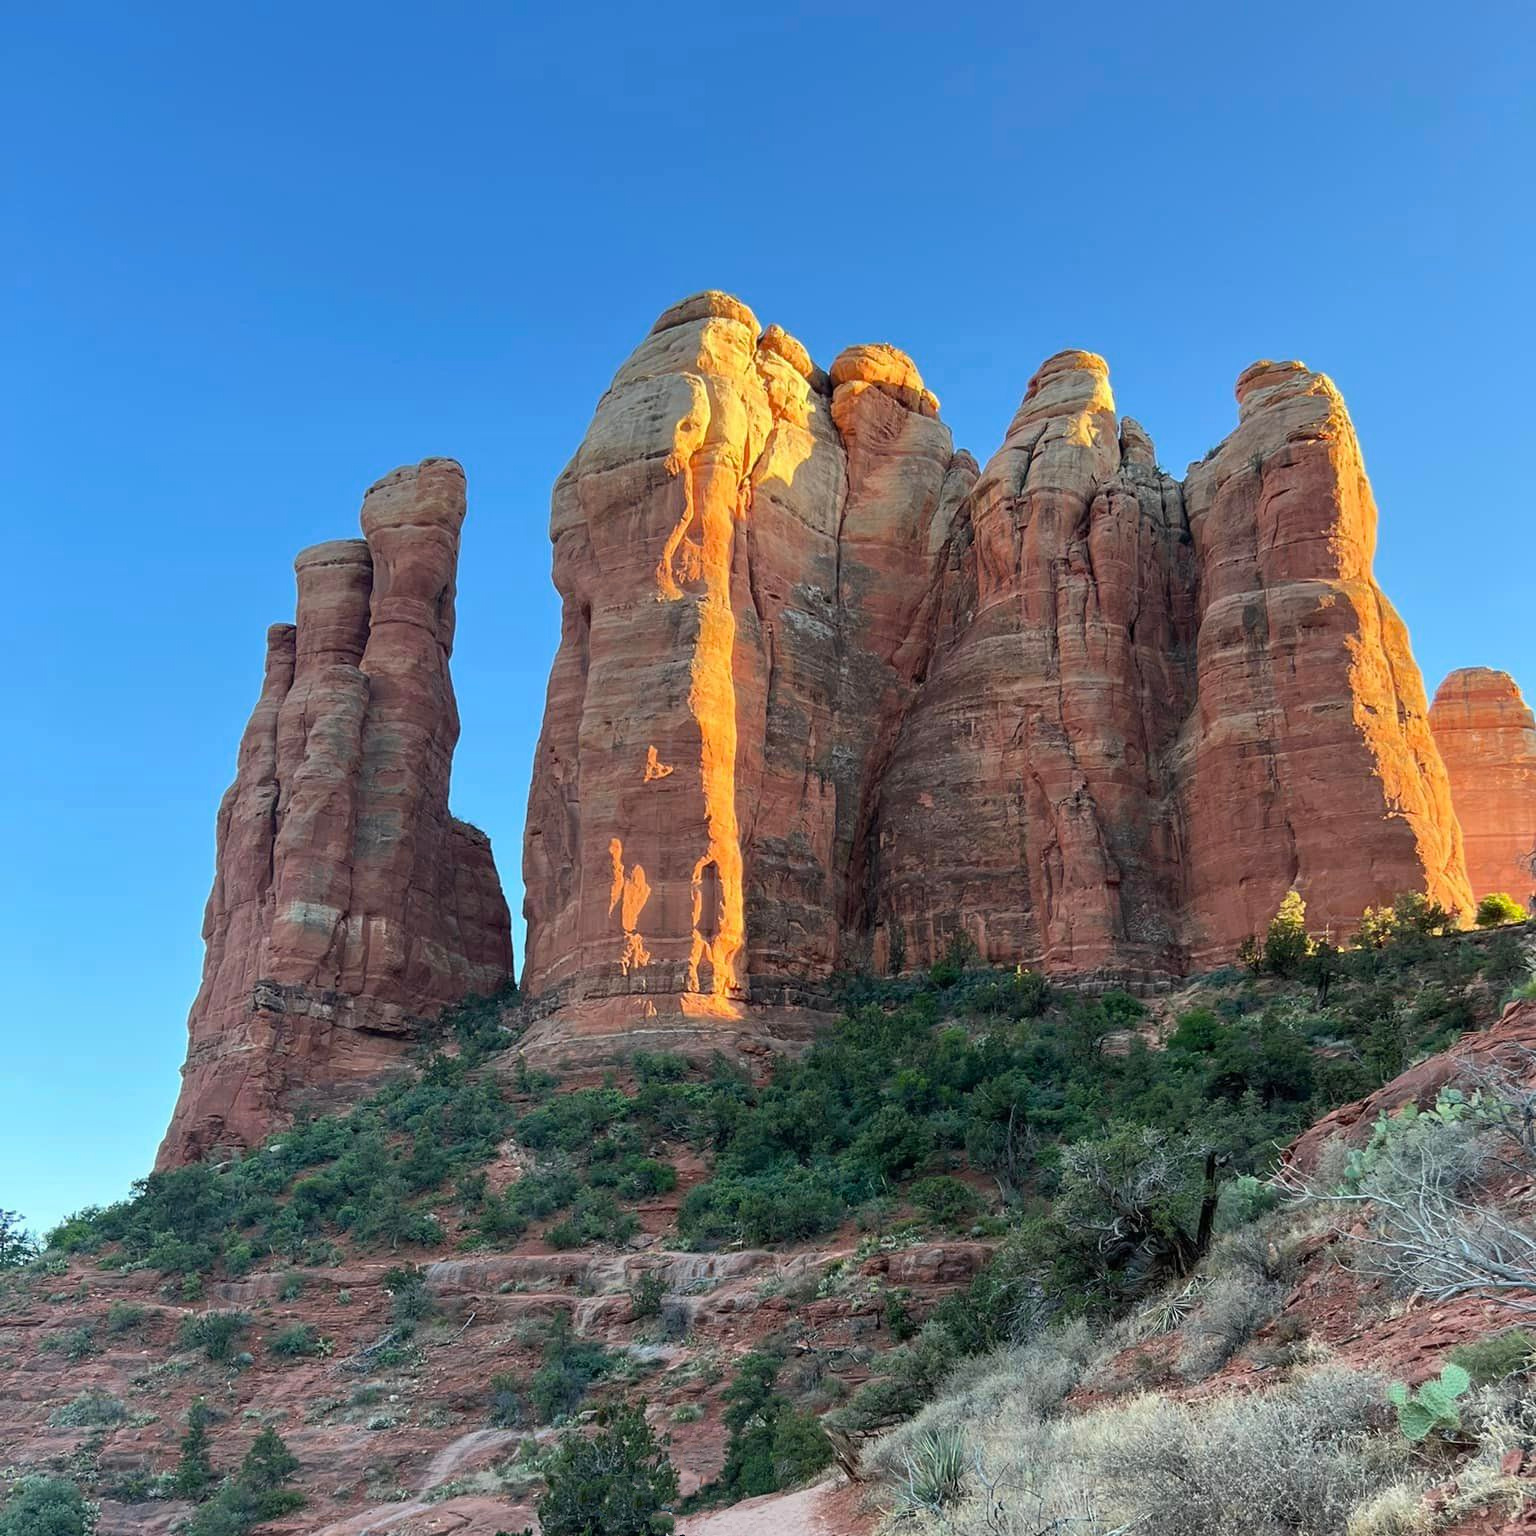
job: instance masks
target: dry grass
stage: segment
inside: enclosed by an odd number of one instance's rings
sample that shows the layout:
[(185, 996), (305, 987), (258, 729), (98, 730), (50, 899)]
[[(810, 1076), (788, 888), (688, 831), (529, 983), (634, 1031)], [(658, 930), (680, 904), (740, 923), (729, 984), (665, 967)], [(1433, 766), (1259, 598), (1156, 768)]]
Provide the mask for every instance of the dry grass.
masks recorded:
[[(946, 1509), (903, 1518), (902, 1529), (926, 1536), (1027, 1536), (1047, 1527), (1095, 1536), (1123, 1530), (1176, 1531), (1182, 1536), (1297, 1536), (1343, 1536), (1356, 1511), (1400, 1487), (1399, 1504), (1415, 1489), (1406, 1442), (1384, 1430), (1384, 1381), (1328, 1366), (1267, 1394), (1190, 1404), (1148, 1394), (1077, 1417), (1029, 1411), (1031, 1385), (1016, 1381), (1013, 1396), (1001, 1380), (1011, 1362), (1006, 1359), (964, 1399), (938, 1403), (925, 1414), (927, 1430), (968, 1437), (970, 1467), (961, 1497)], [(866, 1464), (890, 1480), (905, 1460), (900, 1444), (877, 1448)], [(1391, 1525), (1364, 1526), (1365, 1536), (1388, 1536)]]

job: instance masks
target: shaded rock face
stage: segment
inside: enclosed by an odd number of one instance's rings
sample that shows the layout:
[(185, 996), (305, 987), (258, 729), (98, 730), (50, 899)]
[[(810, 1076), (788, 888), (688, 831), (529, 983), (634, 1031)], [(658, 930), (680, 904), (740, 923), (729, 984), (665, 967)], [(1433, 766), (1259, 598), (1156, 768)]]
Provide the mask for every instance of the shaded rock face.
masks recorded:
[(1158, 468), (1147, 433), (1117, 413), (1103, 359), (1069, 351), (1043, 363), (987, 468), (956, 451), (913, 361), (889, 345), (850, 347), (823, 374), (800, 344), (729, 296), (711, 292), (668, 310), (616, 377), (555, 493), (551, 528), (564, 620), (535, 767), (524, 861), (529, 950), (523, 989), (546, 1015), (533, 1045), (628, 1033), (646, 1044), (743, 1025), (754, 1003), (814, 1006), (834, 969), (928, 965), (962, 933), (985, 960), (1080, 972), (1171, 974), (1230, 955), (1296, 885), (1318, 926), (1348, 927), (1366, 907), (1420, 889), (1459, 911), (1471, 900), (1450, 793), (1403, 626), (1371, 577), (1376, 515), (1353, 430), (1332, 383), (1297, 364), (1257, 364), (1239, 379), (1239, 428), (1180, 483)]
[(459, 725), (449, 671), (454, 625), (454, 583), (465, 498), (464, 473), (452, 460), (430, 459), (390, 474), (370, 489), (361, 508), (363, 539), (321, 543), (297, 556), (297, 623), (269, 629), (263, 688), (241, 741), (236, 778), (218, 809), (216, 872), (204, 919), (206, 954), (202, 984), (189, 1019), (189, 1050), (180, 1098), (159, 1154), (160, 1167), (185, 1162), (219, 1148), (256, 1144), (303, 1100), (352, 1095), (379, 1077), (413, 1040), (422, 1018), (471, 993), (494, 991), (512, 974), (509, 918), (487, 837), (448, 811), (449, 776)]
[(1104, 359), (1070, 351), (1049, 359), (1035, 375), (1004, 440), (966, 501), (948, 551), (944, 599), (921, 697), (905, 719), (894, 761), (880, 789), (876, 844), (882, 950), (927, 965), (963, 933), (982, 959), (1068, 969), (1166, 969), (1178, 966), (1178, 823), (1167, 757), (1193, 695), (1195, 564), (1179, 485), (1155, 466), (1150, 441), (1134, 421), (1117, 422)]
[(1501, 891), (1530, 906), (1536, 900), (1536, 721), (1512, 676), (1487, 668), (1465, 668), (1451, 673), (1436, 692), (1429, 719), (1449, 776), (1455, 808), (1463, 833), (1469, 879), (1477, 897)]

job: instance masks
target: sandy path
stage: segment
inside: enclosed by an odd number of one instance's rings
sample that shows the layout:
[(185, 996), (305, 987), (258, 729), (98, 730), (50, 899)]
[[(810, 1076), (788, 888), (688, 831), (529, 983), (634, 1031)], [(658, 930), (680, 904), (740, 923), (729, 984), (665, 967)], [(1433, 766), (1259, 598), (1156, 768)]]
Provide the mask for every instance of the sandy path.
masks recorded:
[(764, 1496), (716, 1512), (678, 1519), (677, 1536), (862, 1536), (873, 1529), (874, 1519), (859, 1510), (858, 1490), (848, 1486), (840, 1476), (799, 1492)]

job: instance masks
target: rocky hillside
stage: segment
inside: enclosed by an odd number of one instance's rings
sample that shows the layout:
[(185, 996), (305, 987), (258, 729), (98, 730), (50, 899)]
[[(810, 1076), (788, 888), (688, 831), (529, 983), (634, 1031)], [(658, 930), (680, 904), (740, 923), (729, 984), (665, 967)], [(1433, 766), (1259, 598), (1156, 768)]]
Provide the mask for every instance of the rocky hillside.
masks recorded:
[[(638, 1402), (680, 1476), (681, 1532), (865, 1531), (893, 1507), (905, 1443), (879, 1440), (963, 1374), (1007, 1371), (1014, 1348), (1050, 1348), (1072, 1318), (1071, 1408), (1101, 1410), (1129, 1386), (1172, 1387), (1171, 1401), (1268, 1384), (1327, 1358), (1419, 1380), (1455, 1346), (1508, 1325), (1509, 1305), (1486, 1293), (1438, 1304), (1357, 1272), (1347, 1233), (1316, 1224), (1275, 1235), (1266, 1178), (1281, 1147), (1314, 1122), (1368, 1144), (1377, 1111), (1432, 1096), (1452, 1078), (1441, 1061), (1517, 1060), (1534, 1027), (1528, 1004), (1499, 1014), (1529, 973), (1528, 929), (1434, 936), (1422, 904), (1410, 902), (1377, 948), (1287, 956), (1281, 933), (1268, 958), (1144, 996), (1049, 985), (1035, 973), (978, 968), (956, 954), (921, 977), (846, 982), (842, 1020), (805, 1055), (759, 1074), (644, 1052), (607, 1072), (522, 1051), (531, 1011), (512, 998), (456, 1008), (406, 1073), (350, 1111), (302, 1121), (244, 1158), (159, 1171), (127, 1204), (66, 1222), (37, 1260), (0, 1272), (0, 1442), (7, 1481), (51, 1473), (100, 1505), (100, 1532), (230, 1531), (216, 1491), (270, 1428), (297, 1460), (281, 1491), (304, 1501), (259, 1525), (264, 1532), (493, 1536), (528, 1523), (561, 1441), (606, 1403)], [(1120, 1227), (1119, 1247), (1082, 1239), (1105, 1220), (1103, 1164), (1127, 1153), (1166, 1203), (1152, 1228)], [(1215, 1304), (1238, 1249), (1264, 1274), (1260, 1307), (1216, 1336)], [(839, 1493), (774, 1495), (827, 1476), (837, 1454), (866, 1480)], [(1155, 1307), (1173, 1324), (1137, 1334)]]

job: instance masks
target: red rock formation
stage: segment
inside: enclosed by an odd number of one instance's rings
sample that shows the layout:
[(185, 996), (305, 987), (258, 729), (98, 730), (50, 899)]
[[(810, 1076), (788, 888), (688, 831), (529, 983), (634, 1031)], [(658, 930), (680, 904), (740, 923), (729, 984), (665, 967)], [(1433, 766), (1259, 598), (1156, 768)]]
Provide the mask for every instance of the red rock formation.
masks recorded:
[(1117, 424), (1106, 364), (1092, 353), (1066, 352), (1049, 359), (1036, 374), (997, 454), (990, 460), (962, 510), (951, 547), (944, 608), (921, 696), (906, 720), (893, 763), (881, 787), (878, 832), (880, 922), (908, 963), (929, 964), (963, 931), (983, 959), (1079, 970), (1110, 967), (1176, 969), (1178, 848), (1164, 757), (1189, 707), (1193, 642), (1193, 567), (1179, 486), (1155, 466), (1150, 442), (1134, 421)]
[(822, 375), (799, 344), (726, 295), (705, 293), (669, 310), (616, 378), (555, 494), (551, 536), (565, 615), (531, 792), (525, 865), (530, 952), (524, 991), (557, 1014), (534, 1035), (535, 1046), (638, 1030), (679, 1040), (704, 1019), (741, 1027), (751, 1002), (808, 1002), (836, 966), (929, 964), (962, 932), (985, 959), (1074, 971), (1173, 973), (1228, 957), (1297, 886), (1315, 923), (1345, 929), (1368, 907), (1418, 889), (1462, 912), (1471, 902), (1451, 799), (1404, 628), (1371, 576), (1377, 517), (1348, 415), (1331, 382), (1297, 364), (1256, 364), (1239, 379), (1239, 428), (1180, 484), (1156, 467), (1151, 442), (1135, 421), (1117, 419), (1103, 359), (1069, 351), (1045, 362), (986, 471), (956, 452), (912, 360), (889, 346), (851, 347)]
[(797, 342), (724, 294), (702, 294), (669, 310), (616, 377), (554, 495), (551, 529), (564, 616), (531, 790), (524, 864), (529, 943), (525, 990), (546, 1008), (562, 1005), (550, 1038), (636, 1032), (649, 1043), (743, 1022), (749, 1001), (806, 1002), (839, 960), (843, 915), (859, 905), (860, 842), (877, 743), (890, 740), (917, 673), (909, 639), (916, 613), (929, 601), (945, 526), (969, 478), (910, 359), (888, 347), (852, 349), (824, 376)]
[(369, 490), (362, 509), (363, 539), (320, 544), (296, 559), (297, 623), (270, 629), (264, 686), (241, 742), (236, 778), (219, 809), (216, 874), (205, 917), (206, 956), (202, 986), (192, 1009), (182, 1092), (158, 1158), (161, 1167), (188, 1161), (219, 1147), (254, 1145), (300, 1102), (355, 1092), (379, 1077), (412, 1041), (422, 1017), (470, 993), (495, 991), (511, 974), (510, 920), (486, 837), (447, 811), (451, 760), (459, 729), (448, 665), (454, 632), (454, 578), (465, 503), (463, 471), (451, 460), (433, 459), (391, 473)]
[(1423, 684), (1401, 620), (1371, 576), (1378, 518), (1352, 424), (1332, 381), (1297, 364), (1260, 362), (1238, 378), (1239, 427), (1189, 473), (1184, 496), (1199, 569), (1197, 706), (1180, 745), (1186, 768), (1184, 873), (1189, 947), (1196, 961), (1221, 962), (1245, 934), (1261, 930), (1290, 887), (1306, 898), (1310, 925), (1348, 931), (1365, 908), (1420, 889), (1453, 911), (1468, 913), (1471, 897), (1446, 775), (1430, 732)]
[(1424, 1109), (1433, 1105), (1441, 1090), (1478, 1069), (1497, 1066), (1527, 1078), (1536, 1064), (1536, 1003), (1518, 1002), (1509, 1005), (1494, 1026), (1462, 1035), (1448, 1049), (1419, 1062), (1365, 1098), (1331, 1111), (1299, 1137), (1286, 1152), (1284, 1163), (1304, 1172), (1312, 1170), (1324, 1145), (1337, 1137), (1357, 1146), (1367, 1140), (1379, 1116), (1390, 1115), (1411, 1102)]
[(1449, 776), (1455, 808), (1463, 833), (1469, 879), (1477, 897), (1500, 891), (1536, 909), (1536, 721), (1512, 676), (1486, 668), (1465, 668), (1451, 673), (1438, 689), (1430, 711), (1430, 723)]

